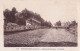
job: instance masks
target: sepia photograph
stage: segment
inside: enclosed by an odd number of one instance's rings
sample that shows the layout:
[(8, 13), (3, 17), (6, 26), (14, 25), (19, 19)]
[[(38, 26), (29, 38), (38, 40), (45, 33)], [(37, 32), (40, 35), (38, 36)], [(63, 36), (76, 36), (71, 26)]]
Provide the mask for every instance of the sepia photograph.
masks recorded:
[(77, 47), (78, 45), (78, 29), (77, 31), (78, 24), (77, 17), (78, 17), (77, 13), (76, 2), (73, 0), (74, 1), (66, 0), (62, 1), (56, 0), (14, 0), (12, 1), (6, 1), (6, 2), (3, 7), (3, 19), (4, 23), (3, 27), (4, 31), (3, 29), (4, 35), (4, 47)]

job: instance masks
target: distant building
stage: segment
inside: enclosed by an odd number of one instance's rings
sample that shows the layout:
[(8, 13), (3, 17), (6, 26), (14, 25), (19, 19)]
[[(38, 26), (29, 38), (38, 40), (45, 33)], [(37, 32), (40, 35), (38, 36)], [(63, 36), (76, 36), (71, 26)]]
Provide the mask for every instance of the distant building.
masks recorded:
[(41, 26), (41, 22), (33, 18), (29, 18), (31, 19), (27, 19), (26, 22), (26, 28), (29, 28), (27, 27), (32, 28), (39, 28)]

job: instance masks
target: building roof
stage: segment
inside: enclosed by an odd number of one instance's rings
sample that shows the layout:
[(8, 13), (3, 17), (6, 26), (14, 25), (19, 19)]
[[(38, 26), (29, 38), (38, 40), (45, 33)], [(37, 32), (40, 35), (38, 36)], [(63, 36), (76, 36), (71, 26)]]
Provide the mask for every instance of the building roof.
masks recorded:
[(41, 22), (33, 18), (31, 18), (27, 20), (29, 20), (34, 21), (38, 23), (42, 23)]

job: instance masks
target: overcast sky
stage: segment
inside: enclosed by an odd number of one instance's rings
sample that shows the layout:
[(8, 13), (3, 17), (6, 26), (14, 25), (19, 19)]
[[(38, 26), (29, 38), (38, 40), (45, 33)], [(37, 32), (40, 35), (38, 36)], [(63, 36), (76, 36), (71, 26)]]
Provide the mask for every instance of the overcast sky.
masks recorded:
[(26, 8), (31, 11), (35, 12), (41, 15), (42, 18), (48, 21), (51, 21), (54, 25), (55, 22), (60, 20), (60, 21), (64, 22), (67, 21), (76, 20), (77, 18), (76, 19), (78, 12), (77, 14), (77, 9), (76, 0), (6, 0), (8, 1), (3, 1), (3, 5), (2, 3), (3, 7), (3, 11), (4, 10), (7, 8), (11, 10), (13, 8), (11, 7), (16, 7), (17, 10), (20, 11), (24, 10)]

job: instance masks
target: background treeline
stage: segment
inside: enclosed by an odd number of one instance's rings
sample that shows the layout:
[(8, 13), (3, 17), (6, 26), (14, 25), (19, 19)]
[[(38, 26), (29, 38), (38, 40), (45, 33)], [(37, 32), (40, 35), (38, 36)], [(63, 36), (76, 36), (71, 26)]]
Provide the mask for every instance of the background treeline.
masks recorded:
[(66, 26), (70, 28), (71, 27), (76, 26), (78, 24), (75, 20), (73, 21), (70, 22), (70, 21), (64, 23), (64, 24), (65, 25), (61, 25), (63, 24), (61, 21), (57, 21), (55, 24), (55, 26), (65, 26), (66, 28)]
[(17, 11), (15, 7), (13, 7), (11, 11), (8, 9), (6, 9), (3, 11), (4, 17), (7, 21), (8, 22), (17, 23), (19, 25), (26, 25), (26, 21), (24, 21), (30, 18), (34, 18), (40, 22), (41, 22), (41, 26), (43, 26), (52, 27), (52, 26), (51, 22), (46, 21), (38, 14), (33, 12), (26, 9), (25, 9), (20, 12)]

